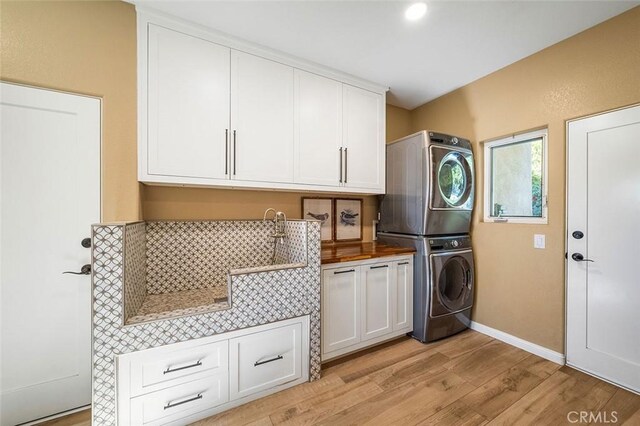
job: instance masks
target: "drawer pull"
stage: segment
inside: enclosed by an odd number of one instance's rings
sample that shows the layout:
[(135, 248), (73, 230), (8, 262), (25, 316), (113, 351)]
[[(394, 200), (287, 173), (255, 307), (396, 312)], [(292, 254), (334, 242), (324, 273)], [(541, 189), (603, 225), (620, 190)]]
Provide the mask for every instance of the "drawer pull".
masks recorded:
[(389, 267), (388, 263), (387, 265), (371, 266), (370, 269), (374, 269), (387, 268)]
[(198, 394), (198, 395), (189, 399), (185, 400), (175, 403), (171, 403), (171, 402), (164, 406), (164, 410), (182, 405), (191, 402), (202, 399), (203, 398), (202, 394)]
[(198, 367), (202, 365), (202, 363), (200, 360), (193, 364), (181, 367), (175, 368), (168, 367), (163, 373), (164, 374), (172, 373), (175, 372), (191, 368)]
[(283, 357), (282, 355), (278, 355), (277, 357), (263, 361), (258, 361), (254, 363), (254, 366), (257, 366), (275, 361), (283, 359)]
[(397, 264), (399, 265), (408, 265), (409, 264), (408, 260), (407, 262), (403, 262)]
[(351, 270), (338, 271), (334, 271), (334, 274), (342, 274), (346, 273), (355, 272), (355, 269), (349, 269)]

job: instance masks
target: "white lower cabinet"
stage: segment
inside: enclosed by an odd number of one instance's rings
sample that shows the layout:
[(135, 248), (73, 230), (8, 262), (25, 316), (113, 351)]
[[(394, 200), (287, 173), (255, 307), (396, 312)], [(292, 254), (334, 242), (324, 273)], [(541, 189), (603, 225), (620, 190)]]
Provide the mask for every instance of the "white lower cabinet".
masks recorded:
[(375, 344), (411, 332), (413, 324), (413, 256), (402, 255), (356, 262), (326, 265), (322, 267), (322, 298), (321, 302), (322, 328), (322, 360), (325, 361)]
[(255, 333), (230, 340), (230, 394), (232, 399), (236, 399), (298, 379), (302, 376), (301, 350), (302, 330), (301, 324), (299, 323), (272, 330), (268, 332)]
[(228, 377), (224, 375), (217, 375), (189, 382), (130, 399), (131, 425), (160, 425), (178, 421), (188, 416), (222, 404), (229, 400), (228, 385)]
[(305, 316), (228, 333), (117, 356), (117, 408), (119, 425), (185, 425), (252, 400), (309, 380), (309, 317)]

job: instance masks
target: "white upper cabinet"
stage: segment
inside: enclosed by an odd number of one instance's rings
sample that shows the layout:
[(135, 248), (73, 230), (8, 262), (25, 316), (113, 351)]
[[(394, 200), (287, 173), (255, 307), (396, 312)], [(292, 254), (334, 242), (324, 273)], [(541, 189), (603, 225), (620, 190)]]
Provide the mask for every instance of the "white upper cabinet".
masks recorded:
[(370, 189), (384, 194), (385, 173), (384, 110), (383, 95), (345, 84), (343, 84), (343, 128), (344, 168), (343, 181), (346, 188), (355, 188)]
[(148, 95), (147, 126), (140, 131), (140, 144), (146, 143), (147, 149), (141, 149), (140, 173), (144, 174), (207, 179), (225, 179), (225, 161), (226, 133), (229, 128), (230, 74), (230, 49), (204, 40), (150, 24), (148, 35), (148, 91), (143, 91)]
[(138, 6), (138, 175), (141, 182), (153, 184), (375, 194), (384, 194), (385, 110), (385, 88), (293, 57), (267, 50), (199, 26)]
[(294, 68), (240, 51), (231, 50), (231, 115), (233, 166), (233, 179), (253, 181), (278, 182), (293, 182), (294, 124)]
[(342, 142), (342, 83), (338, 81), (296, 69), (294, 73), (295, 87), (295, 179), (299, 183), (332, 186), (340, 185)]

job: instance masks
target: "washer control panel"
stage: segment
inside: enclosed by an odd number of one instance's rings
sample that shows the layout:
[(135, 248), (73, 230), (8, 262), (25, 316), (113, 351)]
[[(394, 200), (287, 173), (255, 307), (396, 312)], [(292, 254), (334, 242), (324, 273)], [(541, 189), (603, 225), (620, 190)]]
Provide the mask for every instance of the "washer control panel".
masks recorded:
[(471, 248), (471, 240), (469, 236), (459, 236), (457, 237), (441, 237), (431, 238), (428, 240), (431, 251), (444, 251), (457, 250), (462, 249)]

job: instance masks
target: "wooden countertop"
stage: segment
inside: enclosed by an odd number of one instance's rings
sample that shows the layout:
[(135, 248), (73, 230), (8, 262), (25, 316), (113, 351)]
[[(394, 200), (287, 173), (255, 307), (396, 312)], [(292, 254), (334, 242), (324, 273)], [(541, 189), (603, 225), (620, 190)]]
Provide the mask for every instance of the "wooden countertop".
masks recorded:
[(322, 245), (321, 250), (321, 264), (327, 264), (338, 263), (369, 259), (404, 254), (412, 254), (416, 252), (413, 248), (399, 247), (394, 247), (374, 242), (366, 243), (348, 243), (328, 245)]

